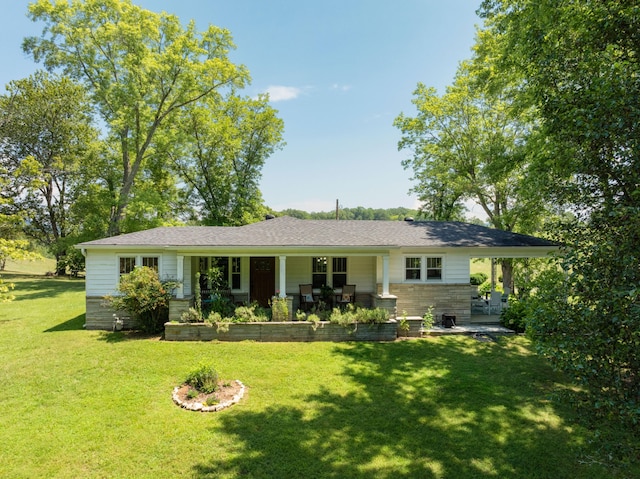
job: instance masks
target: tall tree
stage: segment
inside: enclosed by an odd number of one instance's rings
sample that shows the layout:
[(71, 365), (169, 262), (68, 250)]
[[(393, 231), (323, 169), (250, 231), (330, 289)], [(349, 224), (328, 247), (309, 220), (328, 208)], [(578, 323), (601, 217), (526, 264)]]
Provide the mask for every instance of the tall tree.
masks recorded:
[(580, 221), (558, 230), (558, 235), (569, 246), (563, 258), (567, 276), (540, 287), (540, 297), (532, 323), (532, 331), (539, 347), (556, 365), (571, 374), (586, 387), (595, 413), (622, 419), (629, 424), (640, 424), (640, 278), (638, 266), (640, 259), (640, 84), (640, 14), (636, 1), (624, 0), (539, 1), (511, 0), (486, 0), (480, 11), (487, 20), (486, 36), (493, 44), (494, 81), (503, 74), (520, 80), (520, 101), (538, 109), (542, 120), (541, 128), (545, 141), (545, 155), (539, 156), (539, 168), (550, 170), (549, 193), (572, 208)]
[[(415, 118), (399, 114), (394, 123), (403, 133), (398, 149), (409, 149), (414, 155), (403, 162), (404, 167), (414, 169), (415, 190), (431, 218), (438, 220), (461, 219), (464, 200), (472, 200), (481, 206), (492, 226), (500, 230), (525, 232), (544, 212), (544, 204), (541, 197), (526, 187), (525, 174), (529, 165), (527, 139), (531, 134), (532, 125), (523, 114), (515, 116), (509, 97), (487, 91), (478, 86), (473, 71), (468, 63), (463, 63), (458, 71), (454, 84), (448, 87), (442, 96), (434, 89), (420, 83), (414, 93), (413, 103), (418, 111)], [(503, 259), (502, 264), (504, 284), (511, 287), (512, 263)]]
[[(241, 225), (262, 219), (266, 211), (262, 205), (262, 199), (258, 184), (264, 162), (282, 143), (283, 122), (276, 115), (276, 111), (268, 105), (268, 97), (254, 99), (244, 98), (232, 93), (222, 100), (204, 101), (186, 108), (181, 116), (182, 125), (179, 131), (183, 133), (178, 138), (168, 137), (170, 145), (165, 145), (173, 159), (173, 165), (187, 184), (194, 190), (198, 209), (205, 224), (214, 225)], [(181, 146), (176, 151), (175, 145)]]
[(212, 26), (202, 33), (197, 32), (193, 20), (184, 28), (176, 16), (148, 11), (132, 4), (130, 0), (91, 0), (66, 2), (39, 0), (29, 6), (30, 18), (46, 23), (42, 36), (26, 38), (22, 48), (49, 69), (60, 69), (87, 87), (118, 153), (120, 179), (114, 187), (108, 233), (113, 236), (121, 232), (123, 220), (142, 174), (151, 168), (151, 163), (166, 165), (166, 159), (157, 156), (153, 141), (171, 128), (177, 112), (208, 97), (213, 101), (226, 90), (244, 86), (250, 77), (244, 67), (234, 65), (228, 58), (228, 51), (234, 47), (228, 30)]
[(66, 78), (55, 78), (41, 71), (28, 78), (11, 82), (8, 86), (8, 94), (0, 97), (0, 117), (2, 124), (0, 132), (0, 174), (4, 175), (6, 187), (5, 193), (12, 198), (2, 206), (5, 214), (24, 219), (24, 232), (48, 246), (59, 261), (66, 253), (65, 239), (72, 229), (68, 218), (71, 201), (78, 192), (76, 188), (76, 175), (82, 164), (91, 160), (91, 153), (97, 134), (91, 123), (91, 110), (83, 89)]

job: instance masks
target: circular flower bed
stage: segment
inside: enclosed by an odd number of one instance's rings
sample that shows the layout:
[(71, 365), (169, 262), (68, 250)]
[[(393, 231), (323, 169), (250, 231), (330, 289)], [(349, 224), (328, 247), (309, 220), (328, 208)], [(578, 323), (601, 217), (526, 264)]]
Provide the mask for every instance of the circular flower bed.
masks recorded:
[(172, 394), (172, 398), (174, 402), (181, 407), (191, 411), (212, 412), (219, 411), (232, 405), (240, 401), (244, 395), (245, 391), (245, 386), (238, 380), (233, 381), (219, 381), (218, 386), (214, 392), (207, 394), (199, 392), (192, 387), (186, 384), (175, 387)]

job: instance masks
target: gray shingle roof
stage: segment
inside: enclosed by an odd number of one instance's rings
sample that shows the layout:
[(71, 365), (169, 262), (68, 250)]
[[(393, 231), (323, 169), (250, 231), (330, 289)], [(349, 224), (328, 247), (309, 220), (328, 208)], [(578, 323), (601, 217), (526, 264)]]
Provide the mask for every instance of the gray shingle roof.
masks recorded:
[(290, 217), (281, 217), (238, 227), (210, 227), (198, 226), (176, 227), (163, 227), (82, 243), (78, 247), (105, 246), (208, 246), (215, 247), (232, 246), (263, 247), (280, 246), (303, 247), (316, 246), (339, 247), (543, 247), (555, 247), (555, 243), (543, 239), (460, 222), (415, 221), (331, 220), (302, 220)]

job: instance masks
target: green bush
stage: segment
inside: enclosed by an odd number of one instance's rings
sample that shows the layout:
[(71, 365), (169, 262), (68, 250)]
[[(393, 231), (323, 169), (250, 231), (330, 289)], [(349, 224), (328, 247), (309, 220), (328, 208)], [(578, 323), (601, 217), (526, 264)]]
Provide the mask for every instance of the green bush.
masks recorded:
[(338, 308), (334, 308), (329, 317), (329, 322), (345, 326), (358, 323), (365, 324), (374, 324), (386, 322), (389, 318), (389, 314), (387, 310), (380, 308), (371, 309), (355, 307), (356, 306), (349, 305), (343, 312)]
[(130, 273), (122, 276), (117, 289), (120, 294), (115, 296), (105, 296), (106, 300), (113, 310), (123, 310), (128, 312), (138, 319), (141, 331), (148, 333), (156, 333), (162, 330), (163, 323), (168, 319), (168, 308), (173, 289), (178, 286), (178, 282), (160, 281), (158, 274), (154, 269), (147, 267), (137, 267)]
[(186, 323), (191, 323), (202, 322), (203, 320), (202, 316), (196, 308), (190, 308), (181, 314), (181, 322)]
[(286, 298), (273, 298), (271, 301), (272, 320), (281, 322), (284, 321), (288, 321), (289, 317), (289, 313)]
[(236, 308), (232, 320), (234, 322), (264, 322), (270, 320), (264, 309), (260, 307), (258, 303), (254, 303), (249, 306), (241, 306)]
[(389, 312), (382, 308), (369, 309), (363, 308), (359, 308), (356, 312), (356, 320), (361, 323), (368, 324), (374, 324), (383, 323), (389, 320)]
[(474, 285), (479, 286), (484, 283), (488, 279), (488, 275), (485, 273), (481, 272), (477, 272), (470, 275), (470, 281), (471, 285)]
[(508, 307), (502, 310), (500, 317), (500, 324), (518, 333), (522, 333), (526, 332), (528, 317), (530, 313), (529, 307), (525, 301), (519, 301), (514, 299), (510, 299)]
[(186, 377), (185, 383), (197, 390), (203, 393), (208, 394), (213, 392), (217, 389), (218, 381), (218, 373), (210, 364), (202, 363)]

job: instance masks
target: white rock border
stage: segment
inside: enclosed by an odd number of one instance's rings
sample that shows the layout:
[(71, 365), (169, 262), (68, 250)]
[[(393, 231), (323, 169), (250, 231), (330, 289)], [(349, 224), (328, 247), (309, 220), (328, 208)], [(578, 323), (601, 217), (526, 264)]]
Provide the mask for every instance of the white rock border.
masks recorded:
[(178, 392), (182, 386), (175, 387), (172, 394), (172, 398), (175, 404), (187, 410), (203, 412), (216, 412), (231, 406), (239, 402), (243, 398), (245, 391), (245, 386), (240, 380), (234, 380), (240, 387), (240, 391), (230, 400), (216, 404), (211, 406), (207, 406), (199, 402), (191, 403), (183, 402), (178, 396)]

